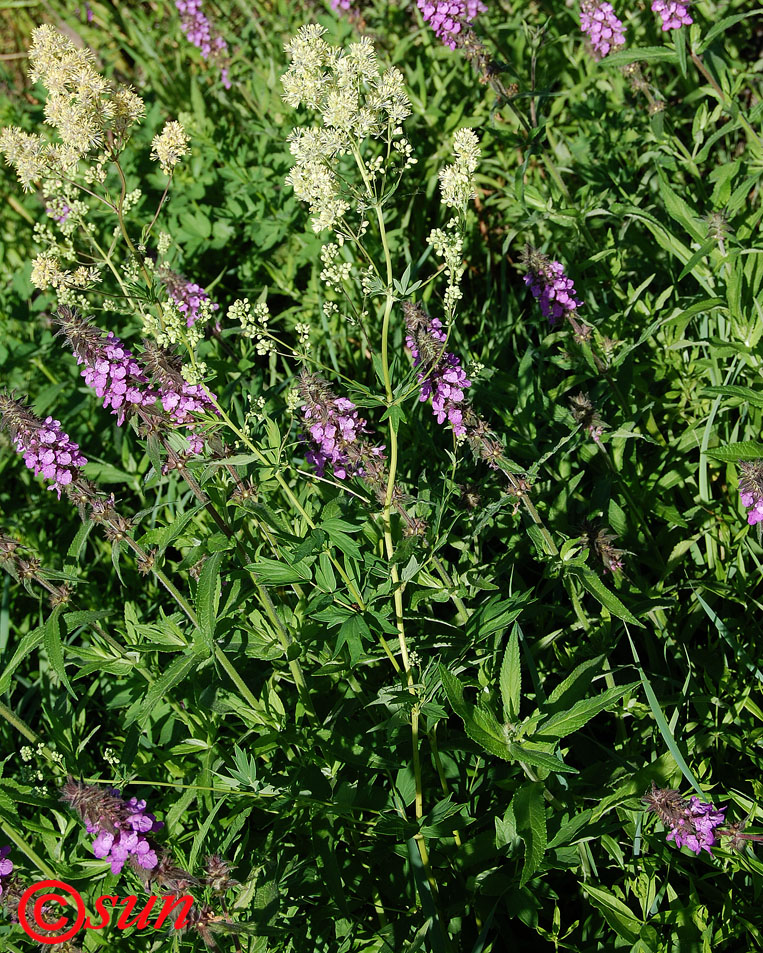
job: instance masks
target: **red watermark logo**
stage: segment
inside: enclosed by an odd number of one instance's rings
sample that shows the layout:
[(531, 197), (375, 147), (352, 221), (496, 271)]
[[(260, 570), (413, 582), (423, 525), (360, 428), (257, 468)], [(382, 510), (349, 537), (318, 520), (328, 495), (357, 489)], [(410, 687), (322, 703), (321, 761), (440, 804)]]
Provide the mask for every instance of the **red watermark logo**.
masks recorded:
[[(141, 929), (151, 928), (158, 930), (176, 908), (182, 907), (173, 924), (174, 929), (182, 929), (188, 922), (188, 914), (194, 901), (192, 896), (168, 897), (150, 896), (141, 912), (132, 917), (138, 898), (133, 894), (121, 900), (118, 896), (102, 895), (95, 900), (96, 920), (88, 916), (83, 898), (75, 888), (59, 880), (45, 880), (32, 885), (24, 893), (19, 901), (18, 914), (19, 923), (27, 934), (38, 943), (53, 945), (72, 939), (81, 929), (92, 930), (101, 930), (109, 924), (112, 911), (116, 914), (116, 907), (124, 907), (116, 921), (116, 929), (123, 930), (134, 927)], [(72, 900), (77, 913), (74, 920), (63, 914), (55, 921), (48, 920), (52, 913), (43, 909), (52, 902), (67, 907), (67, 898)], [(155, 920), (150, 922), (157, 901), (163, 901), (161, 908), (156, 911)], [(112, 906), (111, 912), (106, 906), (107, 901)]]

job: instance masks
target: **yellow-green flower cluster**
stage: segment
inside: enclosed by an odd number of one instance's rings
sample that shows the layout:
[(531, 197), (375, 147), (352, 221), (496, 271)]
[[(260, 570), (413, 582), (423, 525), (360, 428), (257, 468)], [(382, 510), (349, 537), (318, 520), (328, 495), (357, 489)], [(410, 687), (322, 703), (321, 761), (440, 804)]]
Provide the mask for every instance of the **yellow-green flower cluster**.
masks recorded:
[(98, 280), (100, 274), (96, 268), (81, 266), (72, 271), (62, 268), (58, 256), (52, 251), (41, 253), (32, 263), (31, 280), (34, 286), (41, 290), (71, 288), (84, 289)]
[(275, 349), (275, 344), (268, 336), (268, 323), (271, 316), (266, 302), (260, 301), (252, 305), (248, 298), (238, 299), (231, 304), (227, 312), (228, 320), (240, 323), (243, 336), (255, 340), (255, 348), (258, 355), (263, 356), (269, 353)]
[(444, 261), (445, 269), (448, 285), (444, 297), (444, 304), (446, 312), (451, 315), (457, 302), (461, 299), (463, 293), (460, 287), (460, 282), (465, 270), (465, 266), (462, 259), (462, 251), (463, 243), (458, 231), (458, 222), (452, 218), (445, 229), (433, 229), (427, 239), (428, 244), (432, 246), (436, 255)]
[(474, 193), (474, 173), (477, 167), (480, 155), (478, 139), (472, 130), (464, 128), (459, 130), (454, 136), (453, 149), (456, 158), (454, 163), (443, 168), (439, 173), (442, 202), (446, 206), (455, 208), (464, 212), (468, 202)]
[(320, 254), (324, 266), (320, 274), (320, 278), (329, 289), (338, 291), (344, 282), (349, 280), (352, 268), (351, 262), (339, 260), (340, 249), (338, 244), (331, 242), (322, 246)]
[[(341, 180), (337, 173), (337, 158), (351, 154), (359, 161), (363, 142), (369, 138), (384, 140), (388, 146), (403, 141), (401, 124), (410, 113), (410, 103), (405, 91), (402, 73), (395, 68), (389, 68), (380, 75), (375, 52), (369, 38), (364, 37), (344, 50), (329, 45), (323, 38), (326, 29), (318, 25), (309, 25), (300, 29), (296, 37), (285, 46), (291, 64), (282, 78), (285, 102), (294, 107), (305, 106), (319, 113), (322, 125), (294, 129), (288, 140), (296, 163), (286, 179), (299, 199), (308, 203), (316, 232), (336, 226), (354, 204), (362, 214), (364, 202), (376, 202), (375, 180), (384, 170), (385, 160), (365, 160), (362, 170), (364, 199)], [(394, 155), (410, 165), (410, 148), (406, 143), (397, 148)]]
[(22, 186), (28, 191), (38, 182), (54, 174), (71, 175), (80, 159), (102, 149), (113, 155), (121, 151), (128, 138), (130, 128), (144, 113), (144, 102), (131, 88), (106, 80), (94, 66), (94, 54), (89, 50), (76, 47), (72, 41), (47, 23), (35, 30), (29, 52), (30, 76), (34, 82), (41, 82), (49, 90), (44, 110), (45, 122), (56, 130), (61, 142), (51, 143), (41, 134), (28, 134), (15, 127), (5, 128), (0, 135), (0, 148), (9, 164), (14, 166)]
[(190, 153), (188, 146), (190, 139), (179, 121), (168, 121), (164, 126), (161, 132), (155, 136), (152, 142), (151, 158), (158, 161), (165, 175), (171, 175), (179, 160)]

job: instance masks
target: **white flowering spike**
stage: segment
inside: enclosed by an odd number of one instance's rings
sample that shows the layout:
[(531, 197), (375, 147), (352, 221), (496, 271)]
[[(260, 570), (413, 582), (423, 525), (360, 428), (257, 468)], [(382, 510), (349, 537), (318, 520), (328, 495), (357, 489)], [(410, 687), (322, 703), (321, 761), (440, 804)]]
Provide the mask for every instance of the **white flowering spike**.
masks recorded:
[(315, 231), (340, 227), (345, 214), (352, 208), (362, 215), (369, 204), (377, 202), (378, 181), (386, 174), (387, 159), (379, 155), (366, 159), (362, 170), (363, 188), (359, 192), (340, 172), (338, 157), (351, 154), (357, 159), (367, 138), (382, 140), (382, 154), (392, 155), (397, 165), (406, 168), (413, 163), (410, 146), (403, 137), (401, 124), (411, 111), (401, 72), (391, 67), (380, 76), (374, 47), (367, 37), (349, 45), (347, 51), (328, 45), (324, 39), (325, 29), (315, 24), (300, 29), (296, 37), (285, 46), (291, 64), (282, 78), (285, 102), (294, 107), (304, 106), (318, 112), (321, 125), (294, 129), (288, 139), (295, 163), (285, 182), (294, 188), (295, 196), (309, 205)]
[(461, 129), (454, 135), (453, 150), (455, 157), (455, 162), (442, 169), (439, 174), (442, 199), (442, 203), (448, 207), (453, 207), (463, 211), (474, 194), (474, 175), (479, 161), (480, 153), (478, 140), (472, 129)]
[(151, 158), (158, 161), (164, 173), (170, 175), (181, 158), (189, 154), (188, 144), (190, 140), (181, 123), (176, 121), (168, 121), (164, 126), (161, 132), (155, 136), (152, 142)]

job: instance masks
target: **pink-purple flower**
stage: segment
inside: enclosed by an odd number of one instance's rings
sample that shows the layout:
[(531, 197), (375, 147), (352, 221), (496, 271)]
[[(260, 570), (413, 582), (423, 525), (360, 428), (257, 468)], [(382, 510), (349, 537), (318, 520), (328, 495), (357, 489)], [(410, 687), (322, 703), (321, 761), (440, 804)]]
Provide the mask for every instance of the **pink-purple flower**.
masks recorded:
[[(188, 281), (183, 275), (173, 271), (165, 266), (160, 269), (159, 275), (168, 292), (170, 298), (186, 319), (186, 327), (194, 326), (200, 315), (200, 309), (203, 303), (210, 301), (209, 295), (201, 286), (196, 283)], [(219, 308), (219, 304), (211, 301), (210, 310), (216, 312)]]
[(4, 394), (0, 394), (0, 414), (11, 435), (16, 451), (23, 456), (25, 465), (36, 474), (51, 482), (50, 490), (55, 490), (59, 498), (63, 487), (71, 484), (87, 461), (79, 448), (62, 429), (60, 422), (49, 415), (43, 420), (29, 411), (24, 404)]
[(668, 829), (667, 840), (674, 842), (677, 847), (688, 846), (697, 856), (703, 849), (712, 855), (712, 848), (718, 841), (717, 835), (729, 835), (729, 830), (718, 830), (725, 822), (725, 807), (719, 808), (708, 802), (703, 802), (693, 795), (687, 803), (676, 789), (659, 789), (653, 782), (651, 791), (643, 798), (648, 810), (654, 812)]
[(439, 424), (449, 422), (457, 437), (466, 433), (463, 417), (464, 392), (471, 384), (457, 356), (443, 349), (447, 336), (440, 319), (429, 317), (423, 309), (414, 306), (405, 309), (407, 334), (406, 343), (412, 354), (415, 367), (419, 368), (418, 377), (421, 387), (419, 400), (423, 402), (431, 398), (432, 409)]
[(455, 49), (458, 37), (475, 18), (478, 14), (486, 12), (487, 8), (480, 0), (417, 0), (419, 8), (425, 21), (429, 24), (438, 38), (451, 49)]
[(667, 834), (667, 839), (672, 841), (679, 847), (688, 846), (697, 856), (703, 849), (712, 854), (711, 848), (718, 842), (713, 830), (725, 822), (724, 812), (727, 808), (716, 809), (710, 802), (701, 802), (698, 797), (692, 795), (685, 811), (685, 814)]
[(222, 84), (227, 89), (231, 88), (228, 66), (228, 47), (224, 38), (213, 26), (210, 20), (204, 12), (202, 0), (176, 0), (176, 7), (181, 17), (181, 26), (188, 40), (199, 49), (203, 58), (220, 64)]
[(301, 437), (310, 445), (305, 455), (308, 462), (314, 466), (319, 476), (324, 474), (326, 466), (330, 465), (336, 479), (365, 475), (369, 469), (375, 476), (385, 448), (370, 443), (366, 436), (370, 432), (365, 419), (360, 416), (355, 404), (345, 398), (336, 396), (322, 379), (305, 371), (299, 379), (299, 390), (304, 402), (302, 406), (302, 419), (305, 430)]
[(523, 261), (528, 270), (523, 282), (529, 287), (540, 306), (542, 312), (553, 325), (568, 313), (574, 311), (583, 303), (577, 296), (573, 281), (565, 273), (563, 265), (528, 247), (523, 256)]
[(683, 26), (692, 24), (693, 20), (688, 11), (690, 4), (687, 0), (654, 0), (651, 6), (652, 11), (660, 15), (662, 22), (662, 32), (674, 29), (679, 29)]
[[(193, 428), (195, 413), (212, 409), (215, 396), (201, 384), (190, 384), (182, 378), (180, 362), (174, 356), (145, 341), (140, 362), (111, 331), (106, 334), (99, 328), (66, 308), (61, 308), (58, 313), (61, 330), (71, 347), (78, 363), (84, 365), (82, 375), (87, 383), (103, 401), (103, 405), (117, 415), (118, 426), (123, 423), (127, 414), (132, 411), (144, 415), (160, 401), (172, 424)], [(193, 453), (200, 453), (204, 445), (198, 434), (191, 433), (188, 438), (190, 448)]]
[(103, 789), (72, 780), (64, 785), (62, 797), (85, 823), (87, 832), (94, 835), (93, 852), (96, 858), (109, 860), (113, 874), (119, 874), (128, 860), (135, 866), (144, 870), (152, 870), (158, 865), (159, 859), (154, 845), (148, 835), (161, 829), (165, 825), (146, 809), (146, 802), (133, 797), (128, 800), (123, 799), (118, 789)]
[(739, 482), (740, 502), (748, 510), (747, 517), (748, 524), (755, 525), (763, 521), (763, 460), (755, 460), (753, 461), (743, 461), (739, 463), (741, 474)]
[(7, 845), (0, 848), (0, 896), (2, 896), (6, 878), (10, 876), (14, 868), (13, 862), (7, 858), (11, 851), (11, 847)]
[(594, 54), (597, 59), (605, 57), (615, 48), (625, 43), (625, 27), (615, 14), (611, 3), (594, 0), (584, 0), (581, 4), (580, 23), (582, 32), (588, 35)]

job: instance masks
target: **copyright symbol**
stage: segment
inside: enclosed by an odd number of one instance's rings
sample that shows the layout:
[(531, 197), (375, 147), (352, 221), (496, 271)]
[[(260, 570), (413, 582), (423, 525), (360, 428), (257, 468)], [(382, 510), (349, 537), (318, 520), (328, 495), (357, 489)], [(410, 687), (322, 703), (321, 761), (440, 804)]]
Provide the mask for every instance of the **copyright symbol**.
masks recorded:
[[(84, 924), (86, 917), (86, 911), (83, 899), (77, 890), (67, 884), (57, 880), (46, 880), (34, 884), (25, 891), (19, 902), (18, 913), (19, 923), (27, 934), (38, 943), (51, 945), (64, 942), (74, 937)], [(76, 923), (67, 928), (70, 919), (63, 915), (56, 921), (52, 923), (43, 918), (42, 909), (46, 903), (54, 902), (66, 906), (66, 898), (52, 890), (61, 891), (73, 898), (77, 911)], [(42, 889), (48, 891), (35, 899), (32, 905), (31, 924), (27, 912), (27, 906), (31, 898)], [(37, 932), (44, 929), (45, 933)]]

